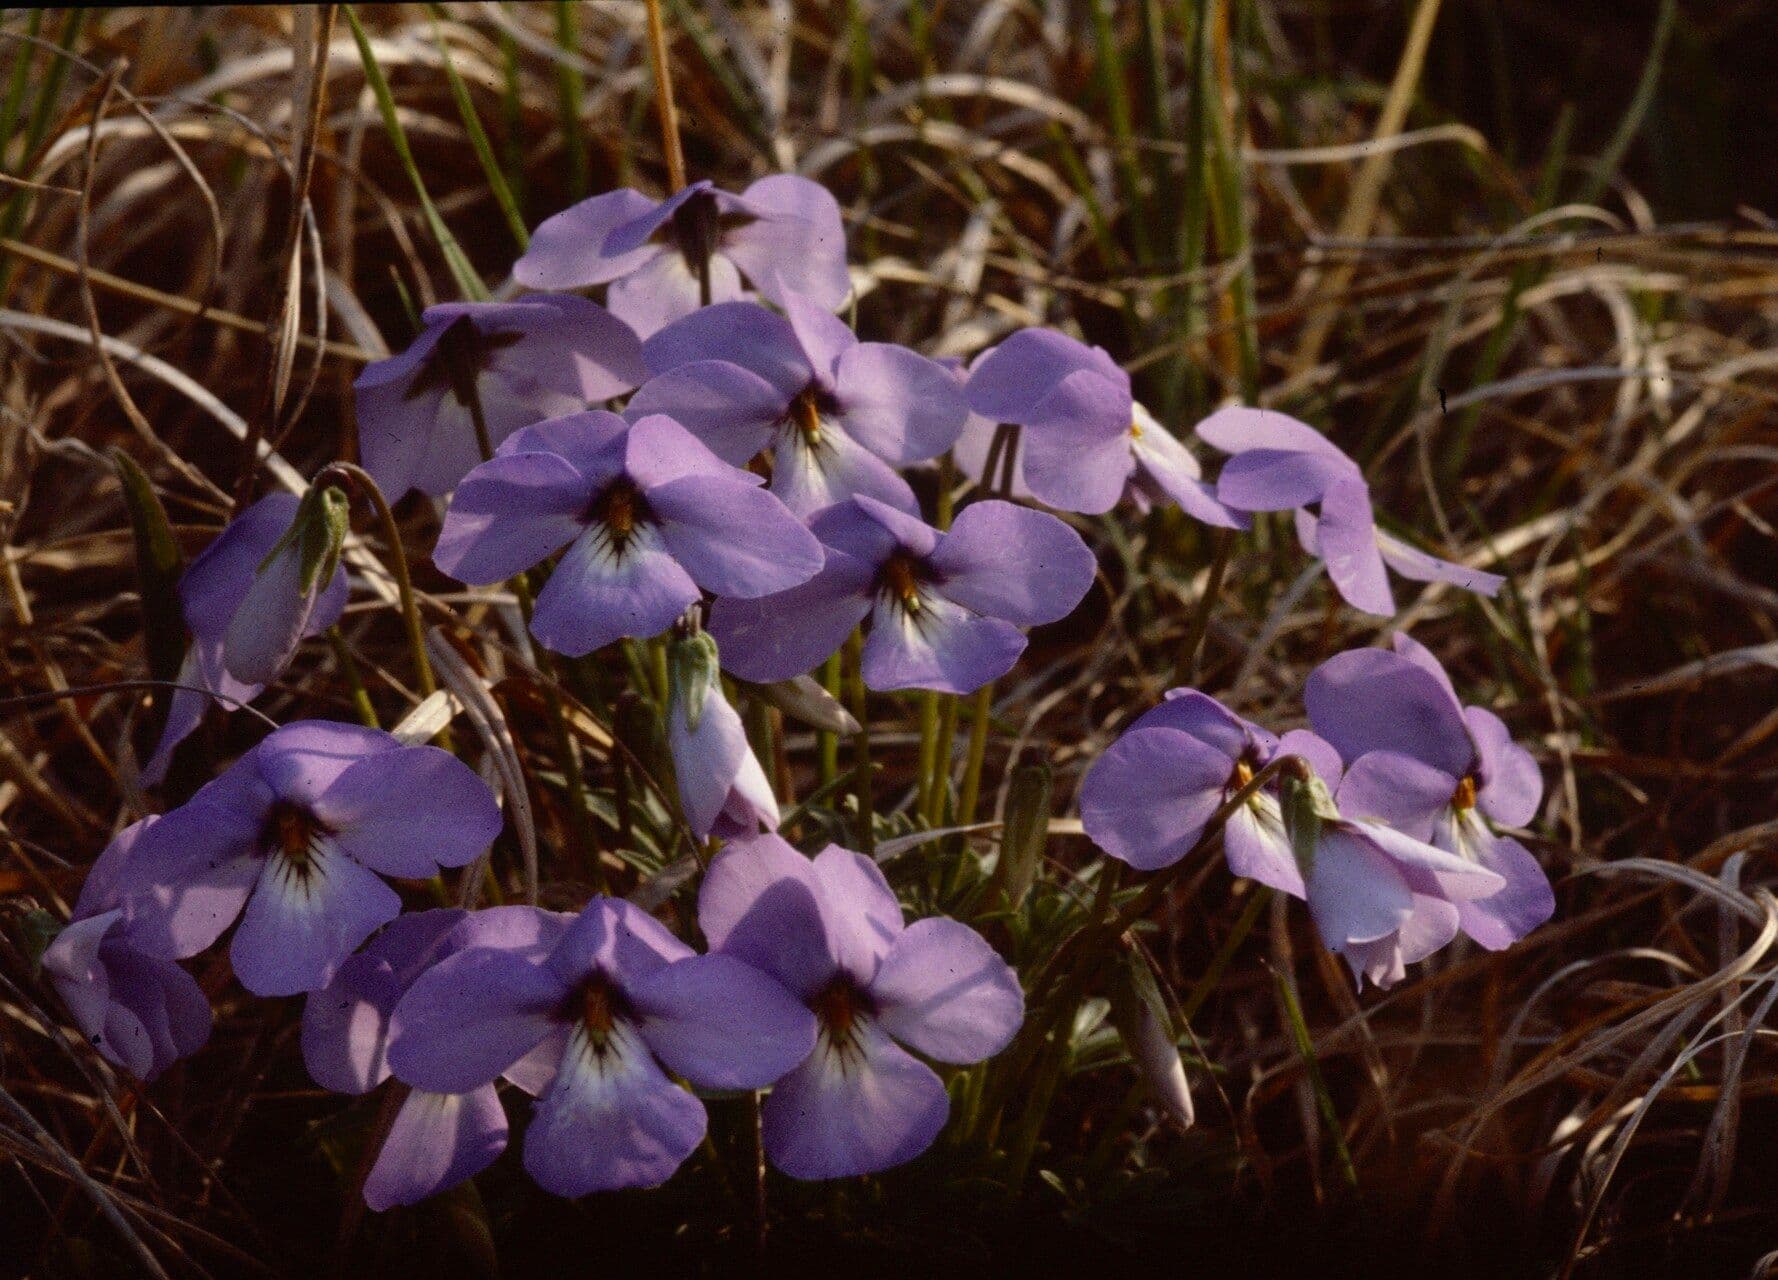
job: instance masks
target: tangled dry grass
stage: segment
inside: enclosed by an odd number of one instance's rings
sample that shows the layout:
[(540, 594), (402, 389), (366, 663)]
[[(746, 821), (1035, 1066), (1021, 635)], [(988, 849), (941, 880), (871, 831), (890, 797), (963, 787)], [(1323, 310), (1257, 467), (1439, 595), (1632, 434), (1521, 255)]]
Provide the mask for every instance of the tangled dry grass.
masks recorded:
[[(1178, 428), (1233, 395), (1318, 422), (1363, 461), (1387, 511), (1512, 581), (1494, 603), (1432, 587), (1399, 618), (1538, 753), (1551, 784), (1536, 846), (1559, 885), (1557, 919), (1504, 956), (1457, 948), (1363, 1003), (1302, 925), (1206, 872), (1169, 898), (1150, 943), (1216, 1073), (1190, 1135), (1164, 1129), (1108, 1037), (1084, 1025), (1025, 1185), (905, 1182), (871, 1206), (788, 1190), (773, 1240), (791, 1258), (846, 1237), (862, 1258), (982, 1265), (1064, 1249), (1243, 1260), (1261, 1273), (1307, 1255), (1374, 1274), (1430, 1257), (1455, 1272), (1580, 1276), (1758, 1274), (1778, 1239), (1772, 1142), (1778, 1061), (1763, 1029), (1778, 995), (1775, 780), (1778, 776), (1778, 225), (1747, 209), (1705, 223), (1671, 221), (1626, 172), (1661, 74), (1675, 6), (1628, 31), (1639, 70), (1610, 112), (1581, 103), (1601, 154), (1571, 154), (1558, 123), (1541, 156), (1509, 158), (1447, 110), (1413, 43), (1436, 2), (1339, 12), (1336, 35), (1406, 55), (1368, 84), (1325, 52), (1326, 5), (827, 5), (685, 1), (669, 8), (688, 167), (730, 185), (780, 167), (828, 182), (848, 214), (865, 327), (938, 354), (969, 354), (1020, 324), (1073, 324), (1128, 364), (1143, 399)], [(434, 214), (410, 184), (343, 17), (277, 8), (7, 12), (0, 47), (0, 222), (0, 887), (5, 893), (0, 1199), (6, 1269), (35, 1274), (310, 1272), (330, 1258), (387, 1271), (535, 1267), (595, 1244), (614, 1266), (707, 1257), (727, 1239), (716, 1186), (695, 1179), (669, 1197), (549, 1207), (505, 1184), (373, 1224), (339, 1220), (354, 1139), (300, 1070), (292, 1011), (242, 1001), (211, 971), (219, 1030), (204, 1056), (143, 1093), (74, 1039), (28, 961), (28, 910), (64, 914), (97, 850), (147, 805), (134, 774), (147, 740), (145, 589), (112, 449), (148, 473), (188, 554), (224, 519), (249, 438), (268, 446), (253, 483), (289, 486), (351, 448), (351, 377), (411, 334), (409, 310), (455, 294), (437, 224), (498, 295), (517, 247), (464, 125), (467, 101), (528, 225), (587, 191), (662, 182), (640, 2), (557, 6), (467, 3), (361, 12)], [(1022, 758), (1050, 760), (1061, 814), (1086, 763), (1171, 682), (1208, 581), (1203, 535), (1162, 515), (1121, 534), (1092, 522), (1106, 578), (1076, 618), (1040, 633), (1020, 679), (999, 686), (986, 777), (992, 791)], [(1331, 650), (1378, 635), (1314, 580), (1281, 523), (1243, 543), (1221, 584), (1193, 681), (1268, 724), (1300, 722), (1300, 677)], [(261, 702), (268, 715), (350, 715), (358, 680), (390, 724), (419, 700), (399, 674), (403, 636), (374, 553), (339, 640)], [(489, 641), (467, 657), (491, 679), (533, 776), (544, 849), (567, 840), (560, 758), (527, 675)], [(882, 700), (883, 793), (896, 797), (913, 760), (911, 704)], [(453, 626), (463, 598), (426, 566), (427, 621)], [(437, 514), (413, 499), (399, 509), (419, 561)], [(1086, 851), (1059, 819), (1047, 855), (1073, 867)], [(600, 766), (599, 729), (575, 745)], [(215, 756), (243, 726), (212, 729)]]

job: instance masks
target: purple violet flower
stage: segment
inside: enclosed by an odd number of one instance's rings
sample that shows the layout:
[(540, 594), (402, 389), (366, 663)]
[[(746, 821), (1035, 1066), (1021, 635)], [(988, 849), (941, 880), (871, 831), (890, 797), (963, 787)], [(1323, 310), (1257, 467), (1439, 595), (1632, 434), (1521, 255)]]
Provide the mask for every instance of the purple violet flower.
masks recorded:
[[(1249, 512), (1296, 510), (1299, 540), (1308, 554), (1321, 556), (1340, 595), (1355, 608), (1381, 616), (1391, 616), (1395, 609), (1384, 566), (1411, 580), (1444, 582), (1486, 595), (1494, 595), (1504, 583), (1503, 577), (1430, 556), (1377, 528), (1369, 489), (1357, 464), (1312, 427), (1282, 414), (1243, 407), (1228, 407), (1213, 414), (1196, 427), (1197, 435), (1218, 449), (1234, 455), (1223, 467), (1215, 489), (1219, 500), (1235, 510)], [(1305, 509), (1317, 504), (1318, 516)]]
[(1496, 832), (1491, 824), (1520, 828), (1534, 819), (1542, 794), (1542, 778), (1530, 754), (1512, 742), (1505, 725), (1487, 709), (1463, 706), (1442, 666), (1423, 646), (1398, 632), (1393, 651), (1362, 649), (1338, 654), (1317, 668), (1306, 681), (1305, 700), (1312, 722), (1348, 763), (1339, 799), (1348, 816), (1378, 818), (1412, 836), (1499, 874), (1507, 886), (1494, 896), (1457, 903), (1462, 931), (1485, 948), (1504, 949), (1550, 918), (1556, 905), (1550, 883), (1533, 855), (1516, 839)]
[[(1155, 870), (1175, 863), (1194, 847), (1211, 817), (1262, 768), (1280, 755), (1299, 755), (1317, 773), (1338, 783), (1340, 759), (1332, 747), (1310, 732), (1295, 729), (1280, 738), (1228, 711), (1220, 702), (1194, 689), (1170, 689), (1164, 701), (1143, 715), (1090, 767), (1080, 791), (1082, 827), (1101, 849), (1140, 870)], [(1297, 897), (1305, 896), (1304, 884), (1287, 836), (1275, 785), (1259, 790), (1229, 817), (1223, 829), (1224, 852), (1231, 872)]]
[(731, 673), (764, 684), (807, 672), (839, 648), (854, 626), (870, 619), (861, 662), (865, 683), (879, 692), (912, 687), (966, 694), (1007, 672), (1028, 643), (1019, 628), (1054, 622), (1070, 613), (1093, 583), (1097, 562), (1077, 533), (1054, 516), (993, 499), (966, 507), (946, 533), (901, 510), (863, 495), (817, 513), (809, 526), (826, 547), (826, 561), (816, 577), (793, 589), (756, 600), (717, 599), (709, 622)]
[(1311, 776), (1284, 805), (1284, 826), (1302, 872), (1308, 908), (1326, 945), (1346, 958), (1360, 990), (1366, 977), (1379, 987), (1388, 988), (1405, 977), (1405, 968), (1447, 945), (1457, 934), (1462, 904), (1499, 893), (1506, 883), (1500, 875), (1379, 822), (1341, 817), (1347, 791), (1343, 783), (1337, 799), (1318, 776)]
[(145, 830), (117, 871), (117, 891), (128, 906), (137, 946), (168, 959), (189, 957), (208, 947), (240, 915), (230, 952), (236, 973), (247, 990), (266, 996), (294, 994), (323, 987), (366, 936), (400, 912), (401, 900), (380, 876), (424, 880), (442, 867), (464, 866), (489, 846), (503, 822), (493, 796), (479, 776), (454, 756), (431, 746), (403, 746), (388, 733), (341, 723), (302, 720), (274, 731), (193, 797)]
[[(196, 688), (173, 690), (167, 721), (154, 753), (143, 771), (143, 781), (151, 786), (164, 778), (175, 747), (196, 729), (212, 700), (195, 689), (208, 689), (233, 703), (250, 702), (287, 662), (299, 639), (320, 633), (338, 621), (348, 597), (348, 583), (343, 569), (336, 568), (324, 587), (309, 596), (286, 573), (301, 566), (294, 548), (286, 548), (262, 574), (261, 567), (291, 528), (302, 502), (295, 494), (277, 492), (260, 499), (227, 526), (187, 568), (178, 584), (184, 618), (192, 639), (177, 681)], [(247, 670), (252, 680), (234, 674), (243, 643), (256, 635), (279, 635), (281, 653), (257, 652)], [(267, 602), (278, 621), (268, 627)], [(229, 662), (231, 641), (236, 650), (236, 662)], [(271, 599), (271, 587), (279, 586), (278, 599)]]
[(713, 836), (728, 839), (776, 829), (781, 817), (772, 787), (749, 742), (740, 717), (725, 696), (721, 685), (717, 645), (707, 632), (700, 631), (674, 640), (669, 650), (670, 698), (667, 734), (682, 811), (692, 832), (702, 840)]
[(906, 1048), (938, 1061), (965, 1065), (991, 1058), (1009, 1043), (1023, 1020), (1023, 996), (1015, 974), (977, 932), (951, 919), (929, 918), (904, 927), (901, 906), (874, 861), (832, 845), (812, 861), (772, 834), (732, 844), (713, 861), (699, 893), (699, 922), (714, 951), (737, 957), (774, 975), (814, 1012), (820, 1033), (797, 1067), (778, 1082), (763, 1106), (764, 1150), (775, 1166), (793, 1178), (810, 1180), (865, 1175), (909, 1161), (929, 1148), (949, 1116), (944, 1082)]
[(90, 870), (69, 925), (60, 932), (41, 957), (43, 971), (72, 1014), (76, 1025), (104, 1057), (149, 1083), (175, 1061), (195, 1053), (207, 1041), (213, 1021), (209, 1004), (194, 979), (178, 963), (139, 948), (128, 904), (120, 893), (119, 871), (132, 857), (137, 840), (159, 819), (151, 817), (130, 825), (113, 840)]
[(510, 437), (494, 459), (472, 470), (455, 492), (434, 552), (435, 564), (460, 581), (480, 585), (502, 581), (538, 563), (560, 547), (568, 548), (538, 595), (530, 629), (541, 643), (560, 653), (579, 657), (623, 637), (652, 637), (665, 629), (707, 590), (736, 597), (759, 597), (806, 582), (823, 564), (820, 543), (776, 498), (759, 488), (760, 478), (722, 462), (675, 421), (655, 414), (631, 424), (609, 411), (589, 411), (539, 423)]
[(843, 322), (796, 293), (785, 295), (783, 316), (750, 302), (723, 303), (697, 311), (649, 338), (643, 348), (652, 377), (630, 402), (629, 414), (664, 413), (680, 422), (725, 461), (741, 467), (767, 448), (772, 450), (771, 491), (802, 517), (859, 493), (905, 508), (913, 503), (912, 492), (894, 468), (940, 455), (955, 442), (968, 414), (954, 376), (940, 363), (896, 345), (859, 341)]
[(659, 1184), (669, 1178), (705, 1135), (706, 1113), (697, 1097), (668, 1078), (662, 1066), (702, 1088), (727, 1090), (763, 1088), (806, 1057), (815, 1038), (815, 1019), (773, 979), (731, 955), (697, 955), (638, 907), (623, 901), (596, 896), (545, 955), (472, 947), (442, 961), (415, 981), (395, 1009), (389, 1055), (394, 1074), (418, 1088), (447, 1093), (473, 1091), (505, 1073), (538, 1099), (525, 1142), (524, 1167), (545, 1190), (564, 1196)]
[(1249, 520), (1218, 501), (1193, 454), (1133, 399), (1130, 378), (1101, 348), (1089, 347), (1052, 329), (1021, 329), (975, 361), (965, 388), (975, 430), (957, 449), (958, 462), (979, 478), (994, 432), (981, 424), (1013, 423), (1024, 428), (1014, 475), (1037, 499), (1059, 509), (1092, 514), (1106, 512), (1127, 495), (1141, 510), (1170, 500), (1196, 520), (1218, 527), (1244, 529)]
[[(301, 1048), (309, 1074), (323, 1087), (347, 1095), (368, 1094), (391, 1075), (388, 1059), (391, 1015), (400, 999), (423, 972), (452, 954), (477, 946), (540, 957), (558, 941), (574, 917), (525, 906), (505, 906), (472, 913), (455, 908), (400, 915), (343, 964), (327, 985), (307, 996), (301, 1028)], [(374, 1210), (415, 1203), (470, 1178), (493, 1162), (508, 1144), (508, 1122), (492, 1081), (462, 1093), (438, 1093), (414, 1089), (402, 1103), (362, 1190), (366, 1203)]]
[(821, 185), (795, 175), (779, 174), (760, 179), (737, 197), (700, 180), (659, 202), (626, 187), (581, 202), (539, 224), (526, 253), (513, 266), (514, 279), (531, 288), (572, 289), (608, 283), (607, 304), (643, 338), (699, 308), (702, 293), (696, 263), (707, 262), (709, 301), (719, 303), (741, 298), (743, 277), (767, 298), (782, 305), (792, 289), (831, 311), (839, 308), (851, 291), (843, 226), (837, 201)]
[(529, 423), (579, 411), (634, 389), (646, 376), (638, 337), (626, 324), (587, 299), (565, 295), (528, 297), (509, 303), (448, 303), (426, 309), (421, 333), (403, 353), (367, 365), (354, 383), (362, 463), (392, 503), (412, 487), (434, 496), (449, 492), (482, 457), (470, 403), (479, 400), (492, 448)]

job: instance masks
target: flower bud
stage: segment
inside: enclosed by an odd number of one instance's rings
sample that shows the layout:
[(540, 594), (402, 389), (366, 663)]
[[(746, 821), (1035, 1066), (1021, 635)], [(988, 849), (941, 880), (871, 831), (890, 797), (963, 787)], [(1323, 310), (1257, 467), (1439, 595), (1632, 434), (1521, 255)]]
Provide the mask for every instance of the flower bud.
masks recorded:
[(1125, 948), (1113, 974), (1109, 993), (1111, 1019), (1136, 1068), (1160, 1105), (1183, 1128), (1191, 1127), (1195, 1119), (1195, 1109), (1176, 1042), (1172, 1019), (1158, 984), (1145, 958), (1133, 948)]
[(290, 526), (258, 566), (254, 579), (229, 625), (224, 640), (223, 657), (228, 673), (247, 684), (266, 685), (283, 670), (305, 633), (318, 596), (336, 572), (349, 526), (349, 502), (343, 490), (326, 485), (307, 490)]
[(992, 885), (1002, 894), (1009, 909), (1016, 909), (1023, 901), (1035, 877), (1038, 862), (1046, 843), (1050, 819), (1051, 771), (1045, 763), (1020, 766), (1014, 771), (1007, 796), (999, 857), (992, 878)]

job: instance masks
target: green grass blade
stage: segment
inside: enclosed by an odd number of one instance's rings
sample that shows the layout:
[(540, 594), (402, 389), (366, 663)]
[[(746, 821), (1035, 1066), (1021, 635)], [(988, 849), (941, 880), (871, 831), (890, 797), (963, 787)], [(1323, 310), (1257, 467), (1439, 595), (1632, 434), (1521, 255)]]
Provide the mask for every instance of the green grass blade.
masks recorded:
[(392, 146), (416, 193), (424, 218), (461, 293), (470, 300), (481, 301), (488, 299), (488, 291), (431, 200), (401, 124), (393, 96), (353, 5), (345, 5), (344, 11), (358, 47), (367, 81), (375, 98)]
[(458, 111), (494, 197), (520, 250), (528, 248), (529, 236), (522, 217), (465, 84), (453, 64), (439, 22), (440, 8), (435, 4), (430, 7), (434, 35)]

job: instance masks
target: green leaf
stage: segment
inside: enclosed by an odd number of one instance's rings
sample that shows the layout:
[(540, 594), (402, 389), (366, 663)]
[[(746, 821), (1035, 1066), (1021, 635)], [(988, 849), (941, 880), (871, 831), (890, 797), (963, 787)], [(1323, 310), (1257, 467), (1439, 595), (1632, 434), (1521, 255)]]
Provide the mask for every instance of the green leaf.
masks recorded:
[[(136, 572), (148, 669), (152, 680), (176, 681), (182, 665), (186, 642), (186, 632), (177, 588), (185, 564), (163, 508), (148, 477), (127, 453), (115, 448), (110, 452), (130, 519), (136, 555)], [(156, 697), (156, 720), (161, 718), (160, 708), (170, 703), (170, 698)]]

